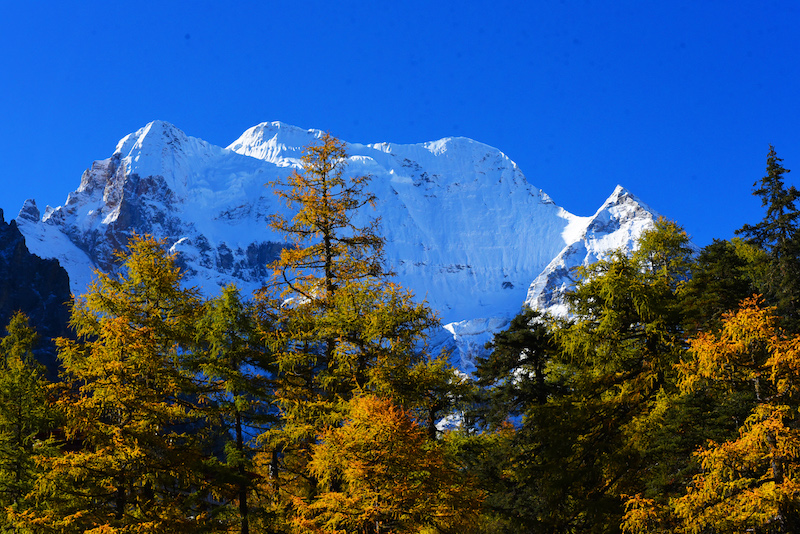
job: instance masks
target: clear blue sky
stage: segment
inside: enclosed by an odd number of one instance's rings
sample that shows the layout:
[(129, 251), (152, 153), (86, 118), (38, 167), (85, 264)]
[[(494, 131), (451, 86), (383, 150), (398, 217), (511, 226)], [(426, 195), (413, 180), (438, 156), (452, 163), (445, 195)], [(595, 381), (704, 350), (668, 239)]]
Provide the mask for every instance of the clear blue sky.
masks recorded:
[(584, 216), (594, 212), (619, 182), (667, 217), (682, 223), (698, 245), (731, 236), (737, 227), (760, 220), (762, 211), (751, 185), (763, 175), (769, 143), (774, 145), (790, 172), (789, 183), (800, 182), (800, 1), (631, 0), (583, 1), (340, 1), (147, 2), (44, 2), (2, 2), (0, 21), (0, 179), (3, 187), (0, 205), (8, 219), (15, 217), (25, 198), (35, 198), (40, 207), (62, 204), (93, 160), (109, 157), (120, 138), (156, 118), (171, 122), (188, 134), (225, 147), (249, 127), (264, 121), (279, 120), (305, 128), (320, 128), (351, 142), (421, 142), (449, 136), (466, 136), (499, 148), (515, 161), (529, 179), (569, 211)]

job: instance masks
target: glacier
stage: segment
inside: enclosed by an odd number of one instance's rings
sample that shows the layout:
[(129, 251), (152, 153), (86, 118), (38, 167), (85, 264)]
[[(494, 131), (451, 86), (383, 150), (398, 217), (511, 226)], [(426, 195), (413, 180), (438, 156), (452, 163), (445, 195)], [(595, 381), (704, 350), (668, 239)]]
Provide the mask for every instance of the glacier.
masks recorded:
[[(651, 227), (658, 214), (619, 185), (593, 216), (577, 216), (556, 205), (546, 193), (532, 185), (513, 161), (497, 149), (470, 139), (457, 137), (416, 144), (347, 144), (349, 173), (371, 175), (370, 189), (378, 200), (374, 209), (364, 208), (354, 217), (357, 225), (379, 217), (388, 267), (396, 273), (396, 280), (437, 311), (444, 327), (431, 338), (434, 345), (453, 349), (455, 364), (470, 372), (474, 355), (525, 305), (564, 314), (562, 295), (572, 282), (570, 268), (600, 259), (616, 248), (632, 249), (641, 232)], [(259, 288), (272, 276), (267, 266), (279, 253), (285, 239), (267, 226), (267, 218), (274, 213), (292, 216), (269, 185), (299, 167), (303, 148), (318, 139), (324, 132), (271, 121), (250, 128), (226, 148), (189, 136), (166, 121), (154, 121), (119, 141), (110, 158), (94, 162), (83, 174), (77, 189), (69, 193), (64, 204), (41, 212), (33, 199), (26, 201), (15, 220), (31, 251), (43, 258), (56, 258), (68, 272), (73, 294), (84, 294), (95, 270), (113, 270), (115, 250), (122, 249), (133, 232), (165, 239), (186, 274), (186, 282), (212, 295), (227, 283), (236, 283), (246, 294)]]

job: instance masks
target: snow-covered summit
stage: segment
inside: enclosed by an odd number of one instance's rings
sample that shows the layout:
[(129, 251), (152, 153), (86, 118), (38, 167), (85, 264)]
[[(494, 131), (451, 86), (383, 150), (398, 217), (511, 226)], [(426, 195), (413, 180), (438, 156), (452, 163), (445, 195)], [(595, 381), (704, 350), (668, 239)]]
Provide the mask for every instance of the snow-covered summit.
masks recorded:
[(228, 149), (240, 154), (271, 162), (279, 166), (299, 165), (302, 156), (303, 148), (322, 136), (323, 131), (312, 129), (306, 130), (277, 121), (272, 122), (265, 122), (248, 129), (235, 141), (229, 145)]
[(593, 216), (579, 220), (571, 230), (571, 241), (545, 268), (530, 285), (525, 302), (527, 306), (563, 316), (567, 312), (563, 299), (564, 292), (574, 284), (573, 272), (574, 266), (587, 265), (607, 257), (609, 253), (618, 250), (632, 251), (635, 247), (638, 237), (646, 230), (652, 228), (659, 215), (637, 197), (619, 185)]
[[(652, 209), (619, 187), (592, 217), (578, 217), (557, 206), (545, 193), (530, 184), (516, 164), (498, 149), (467, 138), (447, 138), (419, 144), (348, 144), (349, 173), (372, 176), (370, 186), (379, 201), (375, 210), (366, 208), (357, 215), (357, 225), (380, 216), (387, 261), (401, 283), (439, 312), (450, 333), (463, 342), (460, 348), (483, 345), (477, 337), (486, 336), (519, 311), (523, 303), (551, 305), (551, 300), (542, 300), (575, 262), (587, 261), (632, 240), (653, 221)], [(321, 137), (321, 130), (306, 130), (278, 122), (263, 123), (249, 129), (226, 149), (189, 136), (167, 122), (155, 121), (122, 139), (108, 159), (93, 162), (63, 206), (46, 209), (42, 217), (34, 201), (27, 201), (17, 220), (32, 252), (46, 258), (57, 257), (70, 274), (72, 292), (83, 293), (94, 269), (114, 269), (113, 251), (124, 247), (132, 232), (163, 238), (176, 253), (190, 283), (212, 294), (231, 281), (247, 292), (259, 288), (271, 275), (266, 267), (284, 246), (284, 239), (266, 226), (270, 214), (292, 215), (265, 184), (286, 176), (299, 162), (303, 147)]]

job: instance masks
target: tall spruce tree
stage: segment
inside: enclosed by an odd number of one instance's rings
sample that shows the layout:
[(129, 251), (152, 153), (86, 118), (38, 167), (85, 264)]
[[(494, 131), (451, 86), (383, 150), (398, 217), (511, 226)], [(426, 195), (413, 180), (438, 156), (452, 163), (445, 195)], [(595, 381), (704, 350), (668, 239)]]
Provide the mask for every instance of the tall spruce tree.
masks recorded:
[(764, 284), (766, 288), (768, 301), (776, 305), (785, 326), (794, 331), (800, 330), (800, 239), (797, 228), (800, 224), (800, 213), (796, 205), (800, 192), (793, 186), (786, 187), (784, 175), (790, 171), (782, 166), (782, 159), (777, 157), (774, 147), (770, 145), (767, 160), (766, 175), (758, 182), (754, 183), (754, 195), (760, 197), (762, 205), (766, 210), (762, 221), (754, 225), (747, 224), (735, 232), (767, 252), (769, 257), (769, 267)]
[(484, 504), (485, 516), (482, 520), (490, 532), (534, 532), (541, 527), (543, 485), (539, 483), (544, 472), (538, 448), (544, 443), (537, 436), (544, 406), (561, 392), (557, 373), (550, 373), (555, 346), (547, 319), (534, 310), (526, 308), (512, 320), (507, 329), (497, 333), (486, 347), (490, 352), (477, 358), (475, 375), (477, 390), (466, 416), (468, 423), (477, 431), (472, 434), (461, 433), (457, 443), (460, 455), (470, 471), (478, 477), (486, 494)]
[(554, 344), (546, 323), (539, 312), (526, 308), (512, 320), (508, 328), (494, 335), (493, 340), (485, 345), (489, 352), (487, 356), (477, 358), (475, 374), (477, 385), (482, 388), (482, 394), (476, 405), (474, 417), (493, 426), (498, 426), (510, 418), (522, 416), (531, 405), (543, 405), (547, 400), (554, 385), (547, 377), (547, 368), (554, 350)]

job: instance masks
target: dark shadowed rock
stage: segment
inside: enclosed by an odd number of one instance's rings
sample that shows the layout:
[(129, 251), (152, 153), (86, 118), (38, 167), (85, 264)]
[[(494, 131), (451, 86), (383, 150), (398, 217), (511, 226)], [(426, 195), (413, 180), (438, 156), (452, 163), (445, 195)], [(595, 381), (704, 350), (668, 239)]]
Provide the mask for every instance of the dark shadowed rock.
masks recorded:
[(22, 311), (29, 317), (30, 323), (42, 338), (36, 357), (47, 367), (51, 379), (55, 376), (57, 366), (53, 341), (55, 337), (68, 335), (69, 305), (71, 298), (68, 274), (55, 259), (43, 259), (30, 253), (15, 221), (6, 223), (0, 209), (0, 331), (5, 335), (5, 328), (15, 311)]

